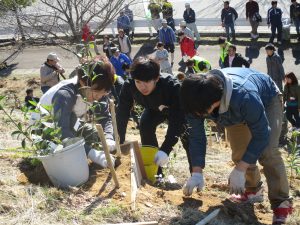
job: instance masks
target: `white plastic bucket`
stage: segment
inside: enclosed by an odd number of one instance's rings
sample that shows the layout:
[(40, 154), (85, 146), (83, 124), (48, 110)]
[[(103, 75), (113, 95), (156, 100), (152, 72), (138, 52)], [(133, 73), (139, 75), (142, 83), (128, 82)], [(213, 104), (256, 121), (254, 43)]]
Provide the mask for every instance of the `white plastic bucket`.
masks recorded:
[(41, 160), (47, 174), (54, 185), (58, 187), (65, 188), (71, 186), (76, 186), (80, 185), (84, 183), (88, 180), (89, 176), (89, 171), (87, 157), (85, 152), (84, 143), (85, 145), (84, 138), (76, 143), (71, 145), (56, 153), (44, 156), (38, 156), (37, 158)]

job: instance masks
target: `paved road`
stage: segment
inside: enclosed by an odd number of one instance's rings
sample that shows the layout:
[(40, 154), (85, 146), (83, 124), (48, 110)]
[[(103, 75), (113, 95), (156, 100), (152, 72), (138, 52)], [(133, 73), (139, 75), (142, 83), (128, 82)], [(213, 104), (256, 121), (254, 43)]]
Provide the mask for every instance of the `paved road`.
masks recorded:
[[(4, 77), (9, 75), (32, 74), (39, 74), (39, 70), (40, 66), (43, 62), (49, 52), (57, 52), (57, 53), (61, 59), (61, 63), (68, 71), (72, 71), (78, 63), (76, 57), (70, 53), (58, 47), (31, 47), (26, 49), (12, 62), (14, 66), (11, 70), (4, 70), (0, 71), (0, 77)], [(249, 58), (253, 58), (252, 61), (251, 67), (266, 73), (265, 52), (264, 48), (254, 48), (256, 47), (249, 48), (242, 46), (238, 46), (238, 52), (245, 56)], [(300, 80), (300, 75), (299, 70), (300, 66), (300, 50), (298, 47), (298, 50), (294, 49), (290, 49), (280, 50), (279, 52), (282, 56), (284, 60), (284, 66), (286, 71), (293, 71), (297, 74)], [(219, 46), (207, 46), (200, 46), (198, 49), (199, 54), (203, 57), (211, 61), (213, 68), (218, 68)], [(153, 53), (153, 48), (150, 44), (146, 44), (142, 46), (133, 46), (132, 56), (141, 55), (145, 55)], [(176, 73), (178, 67), (178, 63), (181, 59), (180, 50), (177, 45), (175, 52), (175, 57), (174, 72)], [(4, 53), (0, 51), (0, 55)]]

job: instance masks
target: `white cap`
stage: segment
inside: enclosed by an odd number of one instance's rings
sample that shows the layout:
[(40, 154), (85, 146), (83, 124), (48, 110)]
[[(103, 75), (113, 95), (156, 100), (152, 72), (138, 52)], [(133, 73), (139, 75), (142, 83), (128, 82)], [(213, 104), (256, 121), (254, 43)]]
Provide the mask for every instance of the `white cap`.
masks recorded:
[(167, 24), (167, 20), (165, 19), (164, 18), (161, 22), (163, 25), (164, 23)]
[(179, 25), (180, 26), (186, 26), (186, 21), (181, 21)]
[(52, 60), (57, 62), (60, 61), (60, 60), (57, 55), (58, 54), (51, 52), (53, 53), (49, 53), (47, 57), (48, 60)]

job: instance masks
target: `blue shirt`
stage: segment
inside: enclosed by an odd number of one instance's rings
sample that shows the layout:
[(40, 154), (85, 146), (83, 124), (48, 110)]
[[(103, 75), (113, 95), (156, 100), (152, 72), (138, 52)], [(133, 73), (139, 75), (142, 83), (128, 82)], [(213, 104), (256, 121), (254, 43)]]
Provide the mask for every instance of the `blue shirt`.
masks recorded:
[(172, 28), (168, 26), (166, 28), (162, 27), (159, 30), (159, 41), (163, 43), (164, 44), (174, 44), (174, 43), (176, 39), (175, 34)]
[[(223, 74), (227, 74), (231, 79), (233, 84), (230, 101), (226, 112), (216, 115), (210, 115), (208, 118), (213, 120), (225, 127), (241, 123), (246, 123), (250, 130), (252, 138), (242, 159), (244, 161), (250, 164), (254, 164), (268, 144), (270, 132), (269, 123), (264, 109), (270, 104), (272, 98), (280, 93), (278, 88), (272, 79), (267, 75), (251, 69), (245, 68), (226, 68), (220, 70)], [(190, 115), (188, 115), (187, 118), (190, 128), (190, 144), (189, 149), (193, 166), (199, 166), (204, 168), (205, 164), (206, 146), (206, 138), (204, 126), (204, 119)]]
[(111, 57), (110, 60), (116, 71), (116, 73), (117, 75), (122, 77), (126, 75), (125, 71), (122, 69), (122, 65), (125, 63), (129, 65), (132, 63), (129, 57), (126, 55), (122, 53), (121, 52), (118, 58), (117, 58), (114, 56)]

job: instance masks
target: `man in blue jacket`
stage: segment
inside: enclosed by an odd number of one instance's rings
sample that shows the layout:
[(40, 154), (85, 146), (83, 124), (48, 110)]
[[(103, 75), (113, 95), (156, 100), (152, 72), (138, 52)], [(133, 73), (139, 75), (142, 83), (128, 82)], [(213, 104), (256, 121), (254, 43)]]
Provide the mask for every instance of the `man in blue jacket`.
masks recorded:
[(171, 53), (171, 64), (173, 67), (174, 61), (174, 55), (175, 47), (174, 43), (176, 40), (175, 32), (174, 31), (171, 27), (167, 25), (167, 21), (168, 20), (164, 19), (162, 21), (162, 26), (159, 30), (159, 42), (161, 42), (164, 44), (164, 48), (169, 52)]
[(113, 55), (110, 59), (110, 61), (114, 67), (117, 75), (120, 76), (125, 79), (127, 74), (125, 70), (124, 72), (124, 65), (127, 65), (127, 68), (132, 62), (128, 56), (126, 54), (120, 53), (119, 49), (116, 47), (112, 47), (111, 50)]
[(224, 1), (224, 8), (222, 9), (221, 16), (222, 26), (225, 27), (227, 38), (228, 41), (230, 41), (230, 33), (229, 28), (231, 31), (231, 33), (233, 41), (235, 41), (235, 21), (238, 17), (238, 15), (235, 9), (229, 6), (229, 1)]
[(292, 212), (292, 204), (289, 195), (289, 187), (284, 164), (279, 151), (277, 147), (280, 134), (282, 118), (282, 103), (281, 94), (278, 88), (272, 79), (268, 76), (252, 69), (242, 68), (227, 68), (219, 70), (213, 70), (202, 76), (194, 75), (184, 80), (181, 90), (181, 94), (183, 106), (187, 114), (188, 121), (190, 128), (190, 145), (189, 150), (193, 168), (192, 175), (188, 180), (183, 190), (185, 195), (191, 195), (195, 187), (199, 189), (204, 188), (203, 170), (205, 166), (206, 142), (206, 138), (204, 126), (204, 118), (209, 117), (227, 129), (228, 137), (232, 151), (232, 158), (235, 163), (235, 167), (229, 176), (229, 184), (230, 192), (233, 193), (232, 199), (238, 201), (255, 201), (262, 200), (258, 194), (261, 188), (260, 172), (256, 164), (257, 160), (263, 166), (263, 170), (267, 181), (268, 187), (269, 198), (274, 215), (273, 221), (275, 225), (281, 222), (285, 222), (287, 215)]
[(117, 19), (117, 28), (118, 30), (123, 29), (126, 35), (129, 36), (129, 34), (131, 26), (129, 17), (126, 15), (125, 14), (124, 10), (120, 11), (120, 15)]
[(271, 37), (269, 41), (271, 43), (273, 43), (276, 33), (276, 29), (277, 31), (277, 43), (280, 44), (281, 44), (282, 34), (282, 11), (281, 9), (277, 7), (277, 1), (273, 1), (271, 2), (272, 6), (268, 11), (267, 16), (267, 23), (270, 28), (270, 24), (271, 26), (271, 33), (272, 31)]

